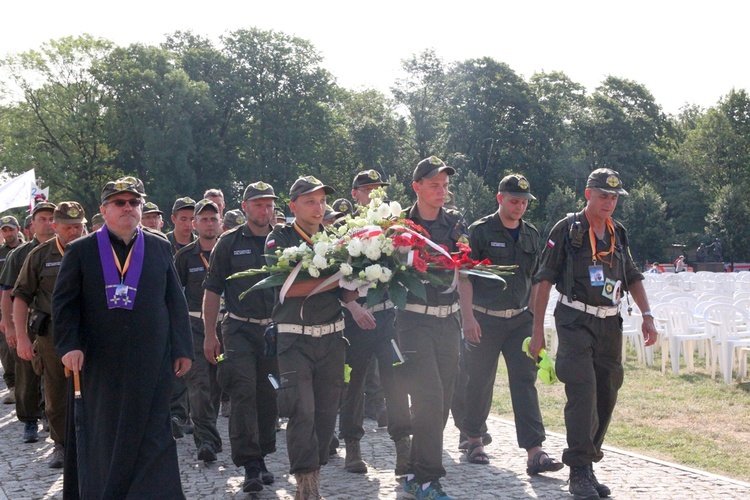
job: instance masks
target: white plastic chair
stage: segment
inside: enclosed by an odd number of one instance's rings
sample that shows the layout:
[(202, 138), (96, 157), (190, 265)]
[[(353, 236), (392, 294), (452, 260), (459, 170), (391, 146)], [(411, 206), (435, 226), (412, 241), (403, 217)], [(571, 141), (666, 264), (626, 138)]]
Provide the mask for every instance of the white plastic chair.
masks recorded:
[[(664, 326), (665, 334), (661, 342), (662, 352), (662, 375), (666, 370), (666, 354), (668, 349), (671, 362), (673, 375), (679, 375), (679, 364), (680, 349), (682, 345), (687, 371), (694, 371), (693, 355), (694, 351), (693, 341), (703, 340), (707, 345), (707, 349), (711, 348), (711, 336), (706, 332), (697, 331), (690, 328), (692, 317), (691, 312), (686, 308), (677, 304), (665, 303), (655, 305), (652, 311), (656, 320)], [(709, 359), (713, 360), (713, 356), (707, 356), (706, 361), (708, 366)]]
[[(750, 321), (748, 314), (733, 305), (717, 303), (707, 307), (704, 313), (707, 328), (713, 337), (713, 360), (718, 359), (719, 368), (727, 385), (732, 383), (735, 353), (738, 348), (750, 347), (750, 332), (748, 328)], [(712, 362), (712, 378), (715, 378), (716, 364)]]
[(621, 316), (623, 320), (622, 362), (625, 363), (628, 344), (633, 345), (636, 352), (636, 357), (639, 362), (644, 363), (650, 367), (653, 363), (653, 351), (650, 352), (650, 357), (646, 352), (646, 347), (642, 332), (642, 324), (643, 320), (640, 311), (634, 305), (632, 315), (628, 315), (626, 309), (621, 309)]

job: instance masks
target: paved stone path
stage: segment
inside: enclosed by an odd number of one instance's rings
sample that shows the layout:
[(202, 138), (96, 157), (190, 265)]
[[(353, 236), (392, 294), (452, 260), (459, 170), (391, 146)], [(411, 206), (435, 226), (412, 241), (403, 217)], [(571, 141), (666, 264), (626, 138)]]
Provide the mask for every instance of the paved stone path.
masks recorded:
[[(448, 475), (442, 482), (447, 493), (459, 499), (572, 498), (567, 492), (567, 468), (555, 473), (531, 478), (525, 474), (525, 454), (516, 447), (513, 423), (492, 416), (488, 424), (494, 442), (486, 448), (492, 463), (486, 466), (468, 464), (458, 449), (458, 432), (450, 421), (445, 431), (444, 462)], [(750, 498), (750, 484), (740, 482), (607, 447), (604, 460), (596, 466), (597, 478), (611, 487), (615, 499), (638, 498), (681, 499)], [(0, 405), (0, 500), (61, 498), (62, 473), (47, 467), (53, 444), (46, 433), (41, 433), (39, 442), (27, 445), (22, 442), (23, 425), (16, 420), (14, 405)], [(328, 500), (363, 499), (398, 499), (400, 488), (393, 474), (395, 451), (385, 429), (377, 428), (373, 421), (368, 420), (362, 446), (363, 455), (369, 466), (369, 473), (361, 475), (346, 473), (343, 468), (343, 448), (321, 472), (322, 493)], [(244, 471), (231, 464), (227, 434), (227, 419), (219, 417), (219, 428), (225, 440), (224, 451), (216, 462), (207, 467), (197, 459), (191, 435), (177, 441), (184, 490), (188, 499), (251, 498), (240, 491)], [(278, 452), (267, 458), (268, 468), (276, 474), (276, 483), (259, 494), (260, 499), (293, 498), (295, 487), (289, 477), (284, 431), (278, 433)], [(546, 449), (558, 459), (565, 445), (564, 436), (553, 434), (547, 437)], [(2, 389), (0, 399), (7, 393)]]

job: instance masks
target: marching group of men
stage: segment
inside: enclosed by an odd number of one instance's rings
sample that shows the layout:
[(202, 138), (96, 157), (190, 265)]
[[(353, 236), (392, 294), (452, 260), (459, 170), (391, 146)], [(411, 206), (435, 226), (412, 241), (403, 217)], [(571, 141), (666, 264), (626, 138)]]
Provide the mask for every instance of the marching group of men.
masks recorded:
[[(404, 477), (402, 498), (449, 499), (439, 481), (446, 473), (442, 463), (443, 433), (452, 404), (471, 464), (488, 464), (486, 425), (500, 353), (506, 362), (519, 446), (527, 451), (527, 472), (532, 475), (570, 467), (570, 493), (587, 500), (609, 496), (609, 488), (597, 480), (591, 465), (602, 458), (601, 447), (622, 380), (620, 298), (629, 290), (644, 315), (644, 334), (647, 344), (657, 339), (641, 279), (629, 254), (625, 229), (610, 218), (620, 195), (626, 195), (617, 172), (598, 168), (588, 177), (585, 209), (558, 222), (543, 246), (537, 229), (522, 218), (530, 201), (535, 199), (523, 174), (503, 177), (497, 192), (498, 210), (467, 227), (460, 212), (444, 207), (454, 169), (435, 156), (420, 161), (411, 178), (417, 201), (403, 215), (426, 230), (434, 242), (456, 253), (461, 242), (470, 246), (472, 259), (518, 266), (506, 283), (474, 276), (460, 278), (458, 288), (447, 293), (426, 281), (424, 298), (409, 292), (405, 308), (396, 308), (388, 298), (369, 308), (362, 297), (333, 283), (320, 290), (324, 278), (293, 282), (281, 300), (279, 287), (246, 292), (264, 276), (229, 277), (235, 273), (275, 263), (270, 254), (312, 240), (328, 220), (368, 204), (372, 189), (389, 186), (375, 169), (362, 171), (352, 180), (352, 204), (326, 205), (334, 190), (311, 175), (297, 179), (288, 191), (293, 221), (278, 223), (275, 188), (259, 180), (245, 187), (241, 209), (226, 212), (222, 191), (210, 189), (199, 202), (183, 196), (172, 207), (173, 232), (163, 235), (163, 211), (148, 201), (143, 182), (130, 176), (107, 183), (101, 193), (101, 213), (93, 218), (92, 234), (85, 236), (84, 209), (76, 202), (37, 203), (30, 216), (33, 233), (26, 244), (19, 241), (19, 223), (11, 216), (0, 218), (3, 235), (0, 308), (7, 345), (0, 345), (9, 401), (15, 403), (25, 442), (37, 441), (38, 423), (46, 414), (55, 448), (49, 467), (65, 467), (65, 495), (70, 498), (182, 498), (175, 442), (191, 419), (198, 459), (210, 464), (224, 448), (216, 423), (222, 392), (229, 405), (229, 442), (233, 464), (244, 469), (243, 492), (258, 492), (275, 481), (263, 458), (276, 451), (277, 418), (288, 417), (286, 447), (299, 498), (320, 498), (320, 468), (328, 462), (337, 418), (346, 447), (345, 470), (358, 474), (368, 471), (359, 447), (363, 436), (363, 388), (370, 361), (376, 358), (386, 402), (388, 432), (395, 445), (396, 474)], [(561, 293), (555, 314), (559, 339), (557, 375), (566, 386), (565, 418), (569, 443), (560, 462), (542, 450), (545, 434), (535, 386), (537, 354), (544, 346), (543, 314), (553, 285)], [(75, 397), (62, 367), (81, 377), (80, 397)], [(394, 365), (393, 340), (405, 360)], [(345, 363), (352, 369), (343, 401)], [(460, 364), (466, 382), (456, 386)], [(521, 349), (530, 336), (529, 357)]]

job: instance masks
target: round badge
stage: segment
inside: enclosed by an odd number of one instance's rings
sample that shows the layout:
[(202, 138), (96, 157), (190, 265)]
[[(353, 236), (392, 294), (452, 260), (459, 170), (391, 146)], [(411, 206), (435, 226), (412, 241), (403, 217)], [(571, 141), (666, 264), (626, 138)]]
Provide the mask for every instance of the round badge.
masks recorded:
[(254, 186), (254, 188), (258, 190), (263, 191), (268, 189), (268, 185), (261, 181), (258, 181)]
[(607, 177), (607, 181), (606, 181), (609, 186), (614, 188), (619, 186), (620, 182), (619, 178), (615, 175), (611, 175)]
[(523, 177), (519, 179), (518, 184), (518, 185), (520, 188), (525, 190), (529, 188), (529, 184), (527, 180)]
[(74, 207), (70, 207), (67, 211), (67, 215), (72, 218), (79, 218), (77, 217), (81, 214), (80, 213), (78, 209)]
[(435, 156), (431, 156), (429, 159), (429, 163), (433, 165), (441, 165), (443, 162), (439, 158)]

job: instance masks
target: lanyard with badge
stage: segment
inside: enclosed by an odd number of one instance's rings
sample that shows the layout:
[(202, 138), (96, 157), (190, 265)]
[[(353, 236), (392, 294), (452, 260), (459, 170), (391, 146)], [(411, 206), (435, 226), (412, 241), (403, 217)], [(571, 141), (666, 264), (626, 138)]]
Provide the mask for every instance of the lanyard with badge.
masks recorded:
[[(597, 265), (597, 261), (607, 264), (612, 268), (614, 256), (615, 238), (615, 230), (611, 218), (606, 218), (606, 228), (610, 236), (610, 246), (608, 250), (597, 252), (597, 237), (587, 213), (586, 215), (589, 223), (589, 237), (592, 255), (592, 264), (589, 268), (590, 283), (592, 287), (603, 287), (601, 295), (609, 299), (613, 304), (617, 304), (620, 292), (621, 284), (621, 280), (615, 281), (609, 278), (605, 278), (603, 265)], [(609, 261), (604, 259), (609, 255)]]

